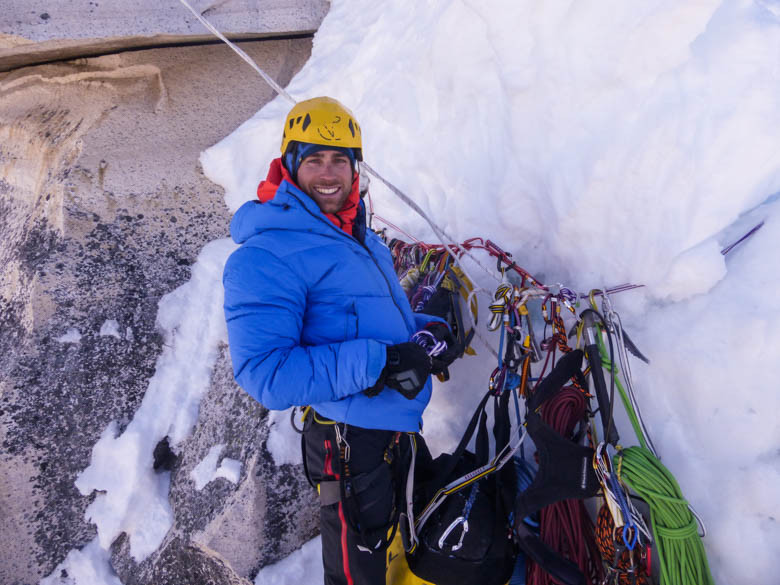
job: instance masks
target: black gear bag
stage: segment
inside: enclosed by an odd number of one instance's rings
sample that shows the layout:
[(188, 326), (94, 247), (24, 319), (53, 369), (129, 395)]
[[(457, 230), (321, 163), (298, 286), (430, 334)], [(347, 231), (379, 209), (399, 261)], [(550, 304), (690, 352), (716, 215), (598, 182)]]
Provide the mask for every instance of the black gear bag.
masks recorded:
[[(517, 555), (510, 517), (514, 504), (517, 480), (514, 465), (507, 465), (520, 443), (519, 437), (510, 443), (509, 391), (497, 397), (490, 390), (480, 402), (456, 450), (450, 454), (443, 454), (434, 460), (427, 478), (412, 490), (414, 473), (410, 472), (407, 488), (407, 512), (401, 516), (401, 528), (409, 568), (419, 578), (441, 585), (504, 585), (511, 576)], [(491, 396), (494, 402), (494, 434), (496, 445), (496, 456), (490, 460), (486, 405)], [(465, 450), (476, 430), (475, 454)]]

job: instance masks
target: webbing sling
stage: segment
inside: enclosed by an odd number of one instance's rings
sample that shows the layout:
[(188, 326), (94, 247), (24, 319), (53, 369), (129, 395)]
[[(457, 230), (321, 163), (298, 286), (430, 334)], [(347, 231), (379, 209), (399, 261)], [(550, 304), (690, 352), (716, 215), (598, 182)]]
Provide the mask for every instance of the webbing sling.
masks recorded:
[(563, 356), (533, 394), (527, 401), (528, 411), (526, 418), (526, 428), (538, 450), (539, 458), (539, 468), (534, 480), (528, 488), (517, 497), (515, 518), (520, 520), (548, 505), (564, 499), (582, 499), (594, 496), (598, 491), (600, 484), (592, 465), (594, 450), (590, 447), (575, 443), (563, 437), (543, 421), (538, 411), (541, 406), (561, 390), (571, 378), (577, 378), (582, 387), (586, 389), (586, 381), (581, 371), (583, 352), (576, 349)]

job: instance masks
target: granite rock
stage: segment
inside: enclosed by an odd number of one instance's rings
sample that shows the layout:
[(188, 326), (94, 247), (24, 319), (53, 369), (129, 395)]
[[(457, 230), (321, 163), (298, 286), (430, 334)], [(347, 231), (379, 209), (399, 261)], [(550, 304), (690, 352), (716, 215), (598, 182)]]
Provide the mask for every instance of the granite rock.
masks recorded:
[[(219, 188), (205, 179), (198, 165), (198, 154), (233, 130), (273, 96), (271, 90), (223, 45), (209, 45), (146, 50), (18, 69), (0, 75), (0, 446), (0, 583), (31, 585), (52, 572), (72, 549), (80, 548), (95, 537), (95, 529), (83, 516), (94, 494), (82, 495), (73, 482), (89, 464), (93, 446), (110, 422), (120, 431), (134, 418), (165, 342), (156, 325), (157, 301), (189, 279), (191, 266), (204, 244), (226, 236), (230, 217)], [(127, 539), (121, 536), (112, 547), (112, 564), (125, 583), (243, 583), (263, 565), (288, 553), (317, 530), (311, 490), (302, 484), (299, 468), (275, 467), (264, 445), (266, 414), (233, 383), (224, 348), (191, 438), (170, 447), (170, 499), (176, 520), (161, 548), (139, 565), (124, 553)], [(242, 48), (284, 85), (309, 57), (310, 38), (244, 43)], [(237, 485), (221, 478), (196, 491), (188, 472), (217, 441), (227, 445), (224, 455), (242, 461), (242, 473)], [(200, 571), (203, 581), (187, 581), (183, 576), (187, 570)]]

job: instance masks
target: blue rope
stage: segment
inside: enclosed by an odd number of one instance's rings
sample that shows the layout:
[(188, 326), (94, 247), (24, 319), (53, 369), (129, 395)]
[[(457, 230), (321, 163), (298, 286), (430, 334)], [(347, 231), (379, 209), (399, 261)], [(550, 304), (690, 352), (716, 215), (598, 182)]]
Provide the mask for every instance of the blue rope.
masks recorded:
[(499, 347), (498, 354), (498, 366), (500, 369), (503, 365), (503, 357), (502, 359), (504, 342), (505, 328), (501, 325), (501, 331)]
[[(629, 551), (633, 550), (636, 545), (638, 538), (638, 530), (632, 518), (622, 487), (618, 481), (615, 473), (610, 473), (610, 481), (612, 490), (615, 495), (624, 518), (625, 524), (623, 528), (622, 536), (625, 546)], [(629, 542), (629, 530), (633, 531), (631, 540)]]
[(477, 494), (479, 490), (479, 482), (476, 482), (472, 488), (467, 501), (464, 507), (462, 515), (465, 519), (468, 519), (469, 515)]
[[(532, 484), (536, 469), (528, 462), (524, 458), (515, 456), (514, 460), (517, 477), (518, 492), (525, 491)], [(508, 585), (526, 585), (526, 558), (524, 553), (520, 552), (518, 556), (510, 579)], [(524, 520), (525, 523), (538, 531), (539, 524), (527, 516)]]

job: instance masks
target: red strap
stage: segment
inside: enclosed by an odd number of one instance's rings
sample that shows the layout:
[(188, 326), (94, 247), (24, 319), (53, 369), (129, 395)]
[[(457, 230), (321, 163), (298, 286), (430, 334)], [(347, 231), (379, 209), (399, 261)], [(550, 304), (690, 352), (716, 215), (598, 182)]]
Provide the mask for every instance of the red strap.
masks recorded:
[(324, 443), (325, 453), (324, 470), (323, 470), (326, 475), (335, 477), (336, 480), (340, 479), (339, 474), (334, 472), (332, 465), (332, 444), (330, 440), (325, 440)]
[[(341, 532), (341, 542), (342, 564), (344, 572), (348, 585), (354, 585), (354, 583), (349, 566), (348, 546), (347, 535), (347, 526), (344, 514), (342, 502), (340, 500), (338, 510)], [(333, 455), (332, 444), (330, 440), (324, 440), (325, 455), (324, 466), (324, 473), (329, 476), (334, 476), (338, 481), (340, 478), (339, 474), (334, 472), (333, 467)]]
[(339, 501), (339, 517), (341, 525), (341, 538), (342, 560), (343, 568), (348, 585), (354, 585), (349, 566), (349, 564), (347, 534), (347, 527), (343, 510), (343, 504)]

